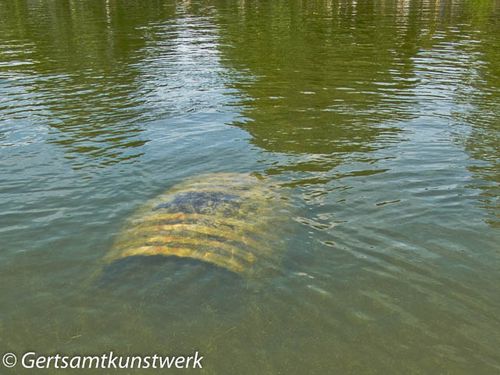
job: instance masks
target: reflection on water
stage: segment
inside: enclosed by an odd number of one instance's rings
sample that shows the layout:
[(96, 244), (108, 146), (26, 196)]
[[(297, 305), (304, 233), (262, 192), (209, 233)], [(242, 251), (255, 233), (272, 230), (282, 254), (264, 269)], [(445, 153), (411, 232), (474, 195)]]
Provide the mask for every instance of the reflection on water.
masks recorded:
[[(3, 70), (9, 69), (5, 91), (21, 92), (22, 98), (30, 103), (19, 102), (18, 95), (8, 95), (3, 107), (16, 119), (33, 114), (48, 128), (49, 141), (67, 148), (67, 157), (74, 160), (75, 166), (80, 167), (91, 164), (107, 164), (139, 156), (142, 151), (126, 149), (143, 146), (146, 141), (140, 137), (144, 100), (137, 87), (138, 71), (132, 66), (139, 58), (136, 53), (145, 43), (143, 36), (133, 32), (141, 20), (154, 14), (159, 18), (161, 9), (145, 9), (138, 7), (133, 11), (119, 3), (100, 3), (60, 2), (44, 2), (33, 4), (21, 1), (2, 4), (2, 50)], [(144, 13), (136, 19), (126, 16), (130, 11)]]
[[(500, 93), (498, 89), (500, 85), (500, 42), (496, 36), (500, 30), (499, 21), (491, 22), (494, 16), (497, 21), (500, 14), (498, 6), (492, 14), (486, 2), (476, 16), (475, 21), (483, 25), (482, 38), (477, 43), (478, 50), (474, 51), (477, 58), (471, 70), (475, 74), (466, 81), (473, 87), (470, 91), (464, 88), (460, 100), (469, 104), (471, 110), (459, 117), (460, 121), (471, 126), (469, 137), (462, 141), (466, 150), (477, 163), (468, 168), (477, 177), (477, 187), (482, 190), (481, 204), (491, 212), (492, 217), (488, 220), (491, 225), (498, 227), (500, 222), (499, 217), (499, 184), (500, 180), (499, 167), (499, 139)], [(469, 91), (474, 92), (472, 97)]]
[[(498, 230), (500, 81), (499, 4), (495, 0), (296, 1), (174, 1), (139, 2), (130, 0), (54, 1), (0, 1), (0, 297), (0, 344), (7, 350), (22, 353), (29, 349), (47, 352), (191, 353), (196, 348), (206, 356), (206, 373), (312, 373), (417, 373), (490, 374), (500, 371), (500, 322)], [(189, 261), (152, 257), (139, 264), (105, 268), (103, 260), (127, 219), (146, 201), (189, 177), (222, 171), (253, 173), (277, 182), (294, 207), (289, 228), (276, 220), (267, 228), (271, 234), (286, 232), (281, 241), (286, 250), (275, 273), (259, 279), (243, 278)]]
[[(279, 2), (266, 4), (250, 4), (227, 13), (224, 23), (229, 25), (221, 31), (225, 42), (222, 46), (227, 62), (246, 74), (246, 80), (235, 82), (235, 86), (245, 95), (242, 101), (244, 118), (241, 125), (252, 134), (255, 145), (271, 151), (292, 154), (305, 154), (309, 160), (317, 155), (318, 161), (306, 163), (305, 170), (328, 170), (335, 166), (344, 153), (369, 152), (376, 148), (377, 137), (391, 138), (398, 129), (393, 124), (397, 121), (411, 116), (410, 106), (412, 98), (407, 91), (416, 84), (409, 59), (413, 50), (394, 52), (411, 35), (397, 34), (377, 10), (366, 4), (355, 7), (338, 4), (333, 8), (331, 2), (312, 5), (292, 1), (289, 6)], [(373, 31), (368, 33), (362, 25), (368, 23)], [(234, 18), (233, 12), (240, 13), (240, 17)], [(291, 169), (301, 168), (297, 165)]]

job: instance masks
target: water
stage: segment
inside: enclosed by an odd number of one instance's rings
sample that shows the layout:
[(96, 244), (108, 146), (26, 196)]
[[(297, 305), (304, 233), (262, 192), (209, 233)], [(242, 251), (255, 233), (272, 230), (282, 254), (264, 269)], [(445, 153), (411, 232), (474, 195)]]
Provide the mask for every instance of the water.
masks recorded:
[[(0, 351), (60, 353), (189, 354), (196, 348), (204, 355), (204, 374), (397, 374), (408, 373), (491, 374), (500, 372), (500, 263), (498, 202), (500, 106), (500, 4), (496, 0), (430, 1), (154, 1), (0, 1)], [(98, 281), (104, 259), (127, 217), (148, 200), (189, 177), (216, 172), (255, 173), (278, 184), (294, 210), (283, 238), (281, 260), (272, 273), (258, 280), (239, 278), (195, 264), (153, 259), (102, 284)]]

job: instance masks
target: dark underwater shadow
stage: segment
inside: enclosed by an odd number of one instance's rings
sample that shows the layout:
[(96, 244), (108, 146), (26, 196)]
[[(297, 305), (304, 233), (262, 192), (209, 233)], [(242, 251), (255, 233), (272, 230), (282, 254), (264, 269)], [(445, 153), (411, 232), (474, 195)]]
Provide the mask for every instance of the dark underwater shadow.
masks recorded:
[(162, 310), (170, 314), (195, 317), (207, 309), (220, 312), (236, 312), (242, 306), (247, 294), (253, 294), (254, 290), (251, 283), (242, 276), (221, 267), (194, 259), (157, 255), (155, 256), (132, 256), (117, 260), (104, 267), (102, 272), (90, 287), (90, 293), (99, 295), (115, 301), (119, 305), (120, 301), (129, 304), (135, 301), (139, 304)]

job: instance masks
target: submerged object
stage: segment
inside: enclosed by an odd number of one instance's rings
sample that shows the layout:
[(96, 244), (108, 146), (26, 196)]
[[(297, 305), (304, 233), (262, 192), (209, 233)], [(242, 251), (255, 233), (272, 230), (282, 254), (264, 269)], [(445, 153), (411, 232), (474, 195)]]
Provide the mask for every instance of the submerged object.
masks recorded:
[(192, 178), (175, 186), (145, 204), (130, 218), (116, 240), (106, 260), (111, 263), (126, 258), (159, 255), (169, 257), (186, 258), (217, 266), (236, 273), (250, 274), (268, 265), (275, 265), (279, 257), (278, 247), (282, 240), (278, 233), (280, 223), (288, 219), (283, 198), (270, 183), (250, 174), (236, 173), (218, 173)]

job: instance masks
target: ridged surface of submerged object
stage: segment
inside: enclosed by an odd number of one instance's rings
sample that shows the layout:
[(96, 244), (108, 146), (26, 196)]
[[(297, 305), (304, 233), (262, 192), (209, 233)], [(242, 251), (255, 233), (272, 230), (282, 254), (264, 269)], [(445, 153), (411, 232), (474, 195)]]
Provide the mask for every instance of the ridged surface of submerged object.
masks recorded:
[(157, 255), (191, 259), (220, 267), (236, 273), (250, 274), (267, 264), (275, 266), (280, 257), (278, 227), (287, 218), (284, 201), (271, 184), (249, 174), (233, 173), (219, 173), (192, 178), (175, 186), (145, 204), (128, 220), (124, 229), (120, 234), (106, 260), (112, 262), (126, 258)]

